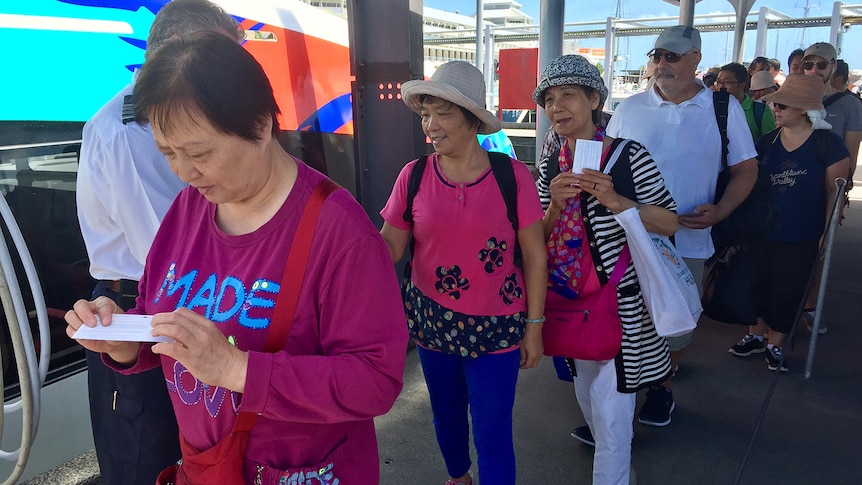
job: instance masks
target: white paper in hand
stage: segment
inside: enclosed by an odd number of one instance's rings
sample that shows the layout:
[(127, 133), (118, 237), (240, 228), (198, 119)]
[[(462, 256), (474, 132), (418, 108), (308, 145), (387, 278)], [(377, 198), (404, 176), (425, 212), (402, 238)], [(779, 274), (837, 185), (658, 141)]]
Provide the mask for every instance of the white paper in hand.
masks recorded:
[(113, 314), (110, 325), (106, 326), (102, 326), (98, 315), (96, 327), (89, 327), (82, 325), (72, 337), (77, 339), (119, 341), (142, 342), (171, 342), (172, 340), (164, 336), (154, 337), (152, 333), (151, 321), (153, 317), (149, 315), (139, 315)]
[(572, 168), (572, 172), (576, 174), (582, 174), (584, 169), (600, 170), (600, 166), (603, 143), (599, 141), (578, 139), (576, 143)]

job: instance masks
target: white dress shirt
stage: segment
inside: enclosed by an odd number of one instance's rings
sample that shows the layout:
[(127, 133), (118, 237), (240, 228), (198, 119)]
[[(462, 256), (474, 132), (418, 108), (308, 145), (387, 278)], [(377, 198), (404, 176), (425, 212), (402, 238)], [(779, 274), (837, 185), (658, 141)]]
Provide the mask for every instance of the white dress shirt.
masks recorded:
[(122, 110), (125, 96), (132, 94), (133, 87), (131, 83), (106, 104), (85, 124), (77, 177), (77, 212), (90, 263), (90, 274), (97, 280), (140, 279), (148, 252), (161, 221), (178, 192), (185, 186), (170, 169), (167, 160), (156, 148), (150, 128), (140, 126), (134, 121), (122, 124)]

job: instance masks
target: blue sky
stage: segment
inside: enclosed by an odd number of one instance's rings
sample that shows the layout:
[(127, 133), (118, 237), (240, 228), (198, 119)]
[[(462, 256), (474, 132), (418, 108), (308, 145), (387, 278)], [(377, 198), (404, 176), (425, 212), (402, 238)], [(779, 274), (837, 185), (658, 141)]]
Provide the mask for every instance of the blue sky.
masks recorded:
[[(775, 57), (781, 61), (782, 69), (786, 69), (786, 61), (789, 54), (795, 48), (815, 42), (829, 40), (829, 28), (811, 28), (805, 30), (804, 39), (802, 29), (776, 29), (768, 32), (767, 57)], [(566, 0), (565, 22), (603, 20), (616, 12), (617, 0)], [(831, 16), (833, 2), (821, 0), (757, 0), (752, 8), (755, 13), (764, 5), (793, 17), (803, 17), (806, 4), (810, 6), (809, 16)], [(730, 61), (734, 33), (703, 33), (703, 61), (701, 67), (719, 65)], [(623, 5), (623, 18), (633, 18), (653, 16), (679, 16), (679, 8), (662, 0), (624, 0)], [(651, 47), (656, 37), (640, 37), (629, 40), (627, 46), (625, 40), (621, 41), (619, 54), (629, 53), (629, 68), (635, 69), (646, 62), (646, 53)], [(843, 51), (840, 57), (846, 60), (852, 69), (862, 69), (862, 49), (849, 47), (862, 44), (862, 26), (854, 26), (843, 38)], [(424, 0), (425, 6), (451, 11), (459, 10), (464, 15), (473, 16), (476, 10), (476, 0)], [(727, 0), (703, 0), (695, 5), (695, 15), (734, 11)], [(538, 21), (539, 15), (539, 0), (519, 0), (523, 11)], [(744, 59), (749, 62), (754, 56), (756, 31), (747, 31)], [(604, 47), (604, 39), (581, 41), (582, 46), (593, 47)], [(623, 62), (617, 67), (625, 67)]]

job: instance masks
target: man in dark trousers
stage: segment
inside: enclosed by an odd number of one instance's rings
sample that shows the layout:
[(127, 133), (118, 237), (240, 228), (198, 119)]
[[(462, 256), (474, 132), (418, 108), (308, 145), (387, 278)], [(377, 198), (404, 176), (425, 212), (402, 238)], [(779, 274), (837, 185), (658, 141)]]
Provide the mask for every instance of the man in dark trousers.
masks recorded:
[[(156, 149), (151, 130), (134, 122), (133, 81), (98, 111), (84, 128), (77, 184), (78, 215), (90, 262), (90, 273), (98, 281), (92, 297), (107, 296), (125, 310), (134, 306), (146, 256), (162, 218), (176, 195), (185, 186), (172, 172), (165, 157)], [(161, 368), (135, 375), (123, 376), (105, 367), (101, 355), (87, 351), (89, 394), (92, 426), (103, 485), (152, 485), (160, 471), (180, 459), (177, 426)], [(155, 17), (147, 41), (146, 59), (171, 38), (203, 30), (216, 31), (238, 41), (243, 40), (244, 32), (231, 17), (219, 7), (206, 0), (174, 0), (163, 7)]]

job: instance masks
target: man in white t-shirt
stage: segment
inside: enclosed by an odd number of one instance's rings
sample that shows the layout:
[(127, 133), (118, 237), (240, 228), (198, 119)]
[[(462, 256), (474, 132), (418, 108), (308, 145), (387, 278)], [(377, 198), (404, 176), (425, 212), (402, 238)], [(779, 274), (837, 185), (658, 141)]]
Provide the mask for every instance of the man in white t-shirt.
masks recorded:
[[(712, 92), (694, 76), (701, 59), (701, 43), (699, 31), (692, 27), (680, 25), (664, 29), (649, 54), (656, 81), (652, 89), (632, 96), (622, 102), (614, 113), (607, 130), (609, 136), (637, 140), (649, 150), (678, 206), (680, 228), (675, 236), (676, 247), (691, 269), (696, 281), (700, 284), (705, 260), (713, 254), (714, 248), (710, 235), (710, 228), (727, 217), (749, 194), (757, 178), (756, 152), (744, 113), (738, 101), (731, 96), (729, 100), (727, 130), (729, 140), (727, 162), (730, 169), (730, 182), (720, 201), (714, 203), (718, 175), (721, 170), (722, 143), (716, 119)], [(645, 403), (637, 416), (641, 423), (654, 426), (664, 426), (670, 423), (670, 415), (675, 406), (668, 376), (666, 381), (651, 386)], [(672, 369), (676, 370), (683, 350), (692, 339), (690, 334), (669, 339)]]
[[(133, 308), (146, 257), (161, 221), (176, 195), (185, 186), (171, 170), (165, 156), (157, 151), (150, 126), (140, 126), (134, 120), (133, 83), (112, 98), (84, 126), (76, 192), (78, 216), (90, 263), (90, 274), (98, 281), (92, 297), (107, 296), (124, 309)], [(139, 374), (124, 376), (106, 368), (100, 354), (87, 351), (87, 358), (91, 420), (102, 485), (152, 485), (160, 471), (180, 459), (178, 429), (161, 368)], [(162, 8), (155, 17), (148, 36), (146, 58), (173, 37), (203, 30), (217, 31), (239, 42), (245, 34), (232, 18), (219, 7), (206, 0), (174, 0)]]

